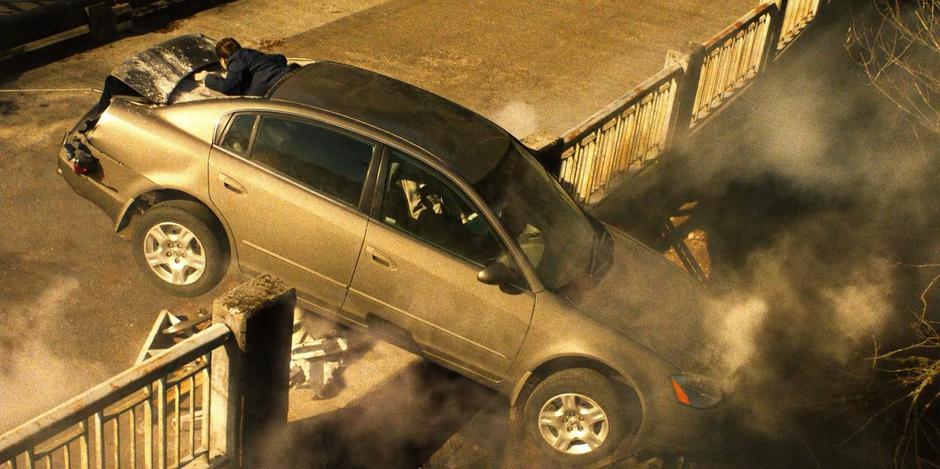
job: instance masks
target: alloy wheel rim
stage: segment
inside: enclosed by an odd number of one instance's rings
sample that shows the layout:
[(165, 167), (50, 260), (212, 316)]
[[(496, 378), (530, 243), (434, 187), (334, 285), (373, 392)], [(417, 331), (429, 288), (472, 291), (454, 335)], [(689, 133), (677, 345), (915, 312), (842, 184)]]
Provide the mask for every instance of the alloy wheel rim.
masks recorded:
[(206, 266), (206, 258), (202, 243), (194, 233), (183, 225), (172, 222), (163, 222), (151, 227), (144, 238), (143, 247), (144, 256), (152, 272), (165, 282), (180, 286), (189, 285), (196, 282), (203, 276)]
[(539, 432), (547, 444), (556, 450), (568, 454), (576, 455), (589, 453), (600, 447), (607, 439), (609, 432), (609, 419), (602, 407), (589, 397), (579, 393), (564, 393), (547, 400), (539, 412)]

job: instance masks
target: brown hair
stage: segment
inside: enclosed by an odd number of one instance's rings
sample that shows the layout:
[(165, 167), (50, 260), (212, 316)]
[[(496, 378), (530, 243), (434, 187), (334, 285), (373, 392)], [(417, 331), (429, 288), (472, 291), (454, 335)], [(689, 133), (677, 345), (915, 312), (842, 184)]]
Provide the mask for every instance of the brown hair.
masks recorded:
[(240, 45), (234, 38), (229, 37), (221, 39), (216, 45), (215, 50), (216, 55), (221, 59), (227, 59), (238, 50), (242, 47)]

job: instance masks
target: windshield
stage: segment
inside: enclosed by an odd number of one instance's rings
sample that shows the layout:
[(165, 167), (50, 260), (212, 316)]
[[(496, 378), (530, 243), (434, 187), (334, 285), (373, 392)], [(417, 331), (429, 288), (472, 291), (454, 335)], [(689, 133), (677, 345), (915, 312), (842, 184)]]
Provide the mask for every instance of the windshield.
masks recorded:
[(514, 143), (510, 142), (501, 161), (489, 174), (473, 185), (496, 213), (504, 227), (515, 240), (535, 269), (542, 283), (550, 290), (555, 290), (590, 273), (593, 246), (596, 235), (595, 229), (587, 217), (563, 191), (561, 187), (537, 162)]

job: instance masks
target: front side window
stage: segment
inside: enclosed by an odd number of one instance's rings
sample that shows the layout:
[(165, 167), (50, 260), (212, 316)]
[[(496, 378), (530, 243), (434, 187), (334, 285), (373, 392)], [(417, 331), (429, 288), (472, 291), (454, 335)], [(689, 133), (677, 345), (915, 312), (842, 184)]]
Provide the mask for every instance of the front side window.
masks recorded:
[(558, 289), (587, 274), (591, 271), (595, 240), (600, 233), (555, 180), (539, 165), (535, 159), (511, 142), (507, 142), (502, 160), (482, 179), (474, 183), (474, 187), (496, 214), (505, 229), (517, 243), (532, 265), (543, 284), (550, 290)]
[(380, 216), (385, 223), (407, 232), (431, 244), (435, 245), (477, 265), (484, 266), (495, 260), (508, 257), (484, 216), (476, 210), (459, 189), (448, 183), (431, 168), (407, 158), (396, 151), (392, 151), (389, 162), (387, 182)]
[(373, 151), (372, 145), (339, 132), (297, 120), (271, 116), (262, 116), (250, 159), (289, 177), (315, 190), (352, 205), (358, 205)]

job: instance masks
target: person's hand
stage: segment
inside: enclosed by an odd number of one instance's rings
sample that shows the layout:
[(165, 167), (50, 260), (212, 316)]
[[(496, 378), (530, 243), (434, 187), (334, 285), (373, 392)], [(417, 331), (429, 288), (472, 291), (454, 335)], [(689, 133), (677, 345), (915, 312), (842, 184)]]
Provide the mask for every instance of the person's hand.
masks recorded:
[(198, 71), (194, 76), (194, 80), (201, 83), (204, 83), (206, 76), (210, 73), (207, 71)]

